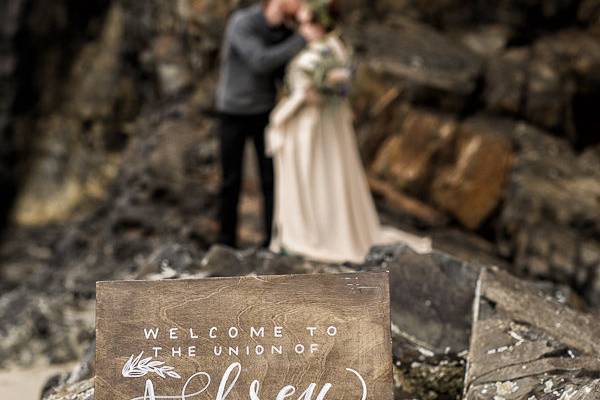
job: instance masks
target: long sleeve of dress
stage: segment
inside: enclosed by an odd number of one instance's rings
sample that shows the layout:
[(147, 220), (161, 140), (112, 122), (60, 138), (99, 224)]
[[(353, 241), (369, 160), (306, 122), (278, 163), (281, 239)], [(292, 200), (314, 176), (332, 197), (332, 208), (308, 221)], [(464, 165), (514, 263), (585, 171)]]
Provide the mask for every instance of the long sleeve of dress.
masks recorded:
[(300, 107), (304, 105), (307, 95), (308, 89), (322, 90), (326, 85), (328, 67), (326, 54), (334, 53), (337, 69), (346, 68), (345, 64), (349, 62), (348, 52), (337, 35), (331, 35), (326, 42), (312, 45), (301, 53), (292, 63), (288, 72), (288, 83), (290, 91), (290, 95), (282, 101), (276, 109), (272, 116), (272, 125), (282, 125), (297, 112)]
[(271, 155), (275, 153), (284, 139), (286, 124), (305, 104), (308, 92), (312, 85), (310, 73), (318, 61), (318, 55), (308, 50), (299, 55), (291, 64), (288, 70), (287, 82), (289, 91), (289, 94), (280, 101), (272, 113), (267, 135), (267, 150)]

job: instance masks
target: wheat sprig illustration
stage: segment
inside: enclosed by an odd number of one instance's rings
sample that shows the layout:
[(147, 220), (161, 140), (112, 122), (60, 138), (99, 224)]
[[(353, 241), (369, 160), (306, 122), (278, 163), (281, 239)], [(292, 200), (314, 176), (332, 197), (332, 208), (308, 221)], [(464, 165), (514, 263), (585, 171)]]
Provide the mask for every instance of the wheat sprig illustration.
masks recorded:
[(137, 357), (131, 356), (122, 368), (122, 375), (127, 378), (136, 378), (144, 376), (150, 373), (154, 373), (163, 378), (169, 377), (177, 379), (181, 379), (181, 377), (174, 369), (174, 367), (164, 365), (163, 361), (154, 360), (150, 357), (142, 358), (144, 353), (142, 351)]

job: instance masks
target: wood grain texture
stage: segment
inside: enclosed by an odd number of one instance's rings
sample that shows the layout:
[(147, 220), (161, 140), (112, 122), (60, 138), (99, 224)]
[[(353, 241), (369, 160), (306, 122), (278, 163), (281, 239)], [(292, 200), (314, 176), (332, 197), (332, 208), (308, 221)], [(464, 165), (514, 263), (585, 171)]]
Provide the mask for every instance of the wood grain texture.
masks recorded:
[[(367, 384), (368, 399), (393, 400), (388, 273), (248, 277), (148, 282), (101, 282), (97, 284), (97, 313), (96, 400), (130, 400), (138, 397), (143, 399), (146, 380), (151, 379), (157, 396), (180, 396), (186, 380), (195, 373), (202, 371), (210, 375), (213, 381), (204, 392), (189, 399), (215, 399), (224, 371), (233, 363), (240, 363), (242, 371), (235, 385), (227, 396), (228, 400), (249, 399), (249, 388), (253, 380), (261, 381), (259, 399), (275, 399), (283, 386), (292, 385), (298, 390), (289, 399), (298, 399), (311, 383), (317, 384), (312, 400), (326, 383), (333, 384), (325, 399), (352, 400), (361, 398), (361, 384), (358, 377), (347, 369), (357, 370)], [(139, 355), (143, 351), (143, 358), (165, 362), (156, 368), (170, 366), (181, 378), (161, 377), (153, 370), (140, 377), (124, 377), (121, 370), (130, 357)], [(201, 377), (190, 384), (189, 393), (200, 390), (208, 382)], [(144, 329), (159, 329), (157, 338), (146, 339)], [(264, 337), (251, 334), (253, 329), (264, 328)], [(326, 330), (334, 325), (338, 333), (331, 337)], [(257, 346), (264, 346), (264, 354), (256, 355)], [(298, 344), (306, 350), (300, 355), (296, 352)], [(228, 353), (230, 347), (239, 351), (238, 355)], [(156, 357), (153, 347), (162, 347)], [(223, 352), (219, 357), (214, 354), (219, 347)], [(182, 355), (172, 353), (181, 346)], [(188, 354), (190, 347), (194, 347), (194, 357)], [(282, 337), (278, 337), (276, 327), (280, 327)], [(169, 337), (173, 328), (177, 339)], [(283, 351), (281, 355), (272, 346)]]

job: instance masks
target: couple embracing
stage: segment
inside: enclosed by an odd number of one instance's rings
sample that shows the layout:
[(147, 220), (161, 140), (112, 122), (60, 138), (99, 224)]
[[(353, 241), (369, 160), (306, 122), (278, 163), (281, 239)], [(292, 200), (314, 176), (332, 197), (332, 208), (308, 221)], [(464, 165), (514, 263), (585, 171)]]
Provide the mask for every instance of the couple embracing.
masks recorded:
[[(371, 195), (356, 143), (352, 112), (347, 97), (352, 81), (352, 62), (350, 53), (337, 32), (338, 11), (334, 0), (266, 0), (235, 12), (228, 23), (223, 46), (221, 74), (217, 92), (217, 106), (220, 116), (219, 130), (223, 181), (220, 196), (220, 243), (235, 247), (244, 147), (247, 139), (253, 140), (259, 166), (264, 207), (265, 243), (272, 251), (303, 256), (308, 259), (325, 262), (362, 262), (372, 245), (396, 242), (406, 242), (418, 251), (429, 251), (430, 242), (404, 232), (381, 226)], [(284, 87), (278, 101), (278, 90), (282, 81)]]

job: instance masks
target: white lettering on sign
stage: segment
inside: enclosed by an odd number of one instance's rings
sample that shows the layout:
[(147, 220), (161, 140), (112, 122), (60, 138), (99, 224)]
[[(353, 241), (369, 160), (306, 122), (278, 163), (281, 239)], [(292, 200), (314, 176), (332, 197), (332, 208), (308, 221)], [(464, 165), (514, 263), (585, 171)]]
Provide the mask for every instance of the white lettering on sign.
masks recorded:
[[(167, 399), (182, 400), (191, 399), (199, 396), (207, 390), (210, 386), (213, 378), (207, 372), (199, 372), (192, 375), (185, 383), (179, 396), (164, 396), (156, 395), (154, 383), (150, 379), (146, 380), (144, 396), (136, 397), (130, 400), (154, 400)], [(232, 363), (225, 371), (219, 383), (215, 400), (226, 400), (228, 396), (235, 387), (242, 372), (242, 365), (239, 363)], [(353, 369), (347, 367), (346, 372), (354, 375), (357, 379), (356, 391), (357, 395), (356, 400), (367, 400), (368, 391), (366, 383), (360, 373)], [(260, 392), (261, 382), (258, 380), (253, 380), (248, 389), (248, 396), (249, 400), (260, 400)], [(276, 396), (275, 400), (284, 400), (296, 393), (297, 389), (294, 385), (284, 385)], [(317, 388), (317, 384), (311, 382), (297, 400), (313, 400), (313, 396)], [(325, 400), (325, 395), (335, 386), (331, 383), (325, 383), (320, 390), (314, 400)], [(192, 393), (188, 393), (188, 387), (202, 377), (202, 383), (206, 382), (200, 390)]]

